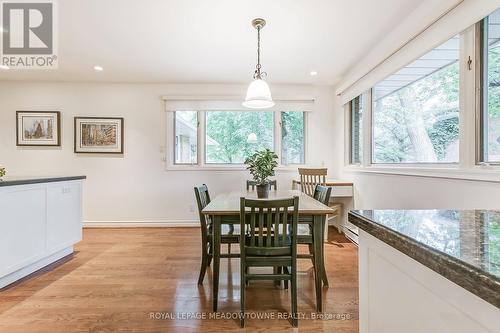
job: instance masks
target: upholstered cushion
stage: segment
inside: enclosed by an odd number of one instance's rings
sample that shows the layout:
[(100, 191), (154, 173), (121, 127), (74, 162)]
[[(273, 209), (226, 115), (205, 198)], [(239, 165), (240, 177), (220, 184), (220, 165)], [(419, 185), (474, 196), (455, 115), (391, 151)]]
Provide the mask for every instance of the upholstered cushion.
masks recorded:
[[(228, 225), (230, 224), (222, 224), (222, 235), (240, 235), (240, 225), (238, 224)], [(212, 230), (213, 230), (211, 223), (209, 226), (209, 231), (208, 229), (209, 234), (212, 234)]]
[(310, 227), (308, 224), (298, 224), (298, 234), (299, 236), (306, 235), (312, 235)]

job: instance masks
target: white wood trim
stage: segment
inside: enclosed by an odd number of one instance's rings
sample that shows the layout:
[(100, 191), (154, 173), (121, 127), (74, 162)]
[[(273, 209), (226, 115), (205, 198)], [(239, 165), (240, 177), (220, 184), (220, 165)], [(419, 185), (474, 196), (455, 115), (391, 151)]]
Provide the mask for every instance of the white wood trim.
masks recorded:
[(389, 75), (465, 29), (479, 21), (500, 6), (500, 0), (449, 0), (447, 1), (426, 1), (414, 11), (389, 34), (361, 61), (346, 75), (344, 80), (337, 87), (336, 92), (341, 98), (342, 103), (345, 103)]
[[(463, 32), (460, 36), (460, 56), (459, 61), (460, 67), (459, 78), (460, 82), (459, 101), (459, 166), (464, 169), (473, 167), (476, 163), (475, 141), (476, 139), (476, 123), (475, 119), (476, 109), (476, 98), (475, 94), (476, 88), (475, 43), (476, 45), (475, 34), (475, 24)], [(468, 60), (470, 56), (472, 63), (471, 68), (469, 71)]]
[(363, 106), (363, 117), (362, 121), (363, 125), (363, 130), (362, 134), (363, 142), (363, 148), (361, 164), (363, 166), (370, 166), (372, 163), (373, 137), (373, 112), (372, 93), (372, 89), (370, 89), (362, 94)]
[[(196, 95), (188, 95), (184, 96), (178, 95), (162, 95), (161, 99), (165, 101), (225, 101), (243, 101), (245, 98), (245, 96), (235, 95), (208, 95), (204, 96)], [(282, 101), (305, 102), (314, 102), (315, 98), (311, 96), (301, 95), (297, 95), (293, 96), (274, 96), (273, 99), (275, 101)]]
[(351, 162), (351, 152), (352, 148), (351, 146), (352, 142), (351, 140), (352, 132), (351, 109), (350, 102), (343, 105), (344, 119), (344, 166), (349, 166)]
[(197, 220), (157, 220), (135, 221), (96, 221), (88, 220), (83, 222), (83, 228), (131, 228), (156, 227), (199, 227), (201, 223)]
[(351, 173), (380, 174), (434, 178), (453, 179), (473, 181), (496, 182), (500, 182), (500, 167), (486, 166), (477, 166), (466, 169), (462, 169), (457, 166), (454, 168), (447, 165), (440, 167), (406, 167), (399, 165), (394, 167), (390, 166), (379, 167), (375, 166), (367, 167), (350, 166), (344, 168), (344, 172)]

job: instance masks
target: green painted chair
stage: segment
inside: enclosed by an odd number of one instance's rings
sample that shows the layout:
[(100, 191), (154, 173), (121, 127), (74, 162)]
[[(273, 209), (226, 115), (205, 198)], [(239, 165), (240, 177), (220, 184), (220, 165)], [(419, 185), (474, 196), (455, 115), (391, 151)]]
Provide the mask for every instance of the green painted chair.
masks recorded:
[[(202, 243), (202, 261), (198, 281), (200, 286), (203, 282), (207, 267), (209, 267), (213, 256), (212, 253), (212, 224), (209, 217), (208, 217), (201, 212), (210, 202), (210, 197), (207, 185), (203, 184), (202, 186), (194, 187), (194, 190), (198, 208), (200, 222)], [(222, 226), (222, 231), (221, 244), (228, 244), (228, 254), (221, 254), (221, 258), (232, 258), (239, 257), (239, 254), (230, 254), (230, 248), (231, 244), (239, 243), (239, 224), (236, 228), (232, 225), (224, 224)]]
[[(240, 324), (243, 328), (245, 324), (245, 291), (248, 280), (259, 280), (290, 281), (291, 287), (291, 302), (292, 326), (297, 327), (298, 322), (297, 317), (297, 234), (299, 196), (287, 199), (271, 200), (256, 200), (240, 198), (240, 258), (241, 266), (240, 299), (241, 305)], [(273, 267), (275, 272), (267, 274), (256, 274), (248, 272), (250, 267)], [(283, 267), (287, 268), (282, 272)]]
[[(247, 180), (246, 185), (246, 187), (247, 191), (251, 189), (251, 190), (255, 190), (255, 186), (257, 185), (257, 182), (253, 180)], [(270, 189), (278, 190), (277, 189), (277, 181), (275, 180), (273, 180), (269, 182)]]
[[(313, 245), (313, 240), (312, 225), (310, 224), (300, 223), (298, 229), (298, 244), (307, 244), (309, 247), (309, 254), (302, 254), (298, 255), (298, 259), (310, 259), (314, 266), (314, 257), (315, 255)], [(313, 197), (315, 199), (326, 205), (328, 205), (330, 199), (331, 193), (332, 188), (320, 185), (316, 185), (314, 190)], [(328, 287), (328, 281), (326, 272), (324, 264), (324, 258), (322, 258), (323, 266), (324, 267), (320, 267), (320, 273), (322, 277), (323, 283)], [(324, 225), (326, 222), (326, 216), (323, 216), (322, 221), (322, 230), (324, 230)]]

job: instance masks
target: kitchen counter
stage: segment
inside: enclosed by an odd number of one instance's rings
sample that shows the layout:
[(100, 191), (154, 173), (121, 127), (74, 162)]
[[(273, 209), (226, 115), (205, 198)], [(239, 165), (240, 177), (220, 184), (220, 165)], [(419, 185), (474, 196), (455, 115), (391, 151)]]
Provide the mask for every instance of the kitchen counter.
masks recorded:
[[(401, 319), (401, 326), (392, 330), (388, 323), (384, 324), (381, 318), (373, 319), (378, 315), (374, 307), (389, 303), (396, 303), (394, 311), (399, 313), (406, 305), (412, 316), (422, 313), (419, 326), (425, 326), (425, 320), (433, 324), (425, 329), (431, 331), (448, 332), (436, 328), (441, 324), (445, 327), (454, 327), (460, 332), (499, 332), (500, 306), (500, 211), (473, 210), (363, 210), (349, 212), (349, 221), (360, 228), (360, 312), (364, 312), (362, 327), (370, 326), (370, 330), (361, 330), (361, 332), (379, 332), (373, 327), (379, 327), (381, 332), (390, 332), (407, 327), (412, 318)], [(384, 299), (379, 299), (370, 293), (378, 294), (381, 290), (385, 290)], [(385, 281), (377, 279), (377, 274), (383, 274)], [(386, 311), (390, 311), (391, 305), (385, 307)], [(413, 332), (425, 332), (416, 328)]]
[(16, 178), (8, 177), (0, 182), (0, 289), (74, 252), (72, 247), (82, 239), (82, 196), (84, 176), (71, 176), (69, 177), (31, 177)]
[(39, 177), (41, 176), (33, 177), (11, 177), (7, 176), (0, 179), (0, 187), (6, 186), (23, 185), (42, 183), (57, 182), (75, 180), (81, 180), (86, 179), (86, 176), (65, 176), (57, 177), (53, 176), (47, 177)]

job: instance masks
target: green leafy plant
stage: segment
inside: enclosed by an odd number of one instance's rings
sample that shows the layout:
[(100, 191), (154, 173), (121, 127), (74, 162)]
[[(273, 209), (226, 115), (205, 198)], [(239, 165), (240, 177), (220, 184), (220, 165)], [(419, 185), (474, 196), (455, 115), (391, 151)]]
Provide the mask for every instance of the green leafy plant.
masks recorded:
[(249, 170), (254, 180), (259, 184), (264, 185), (268, 183), (269, 181), (268, 177), (276, 175), (274, 170), (278, 164), (278, 157), (272, 150), (267, 149), (260, 151), (256, 152), (251, 156), (246, 159), (244, 163), (247, 165), (247, 170)]
[(3, 168), (0, 164), (0, 177), (1, 179), (4, 175), (5, 177), (6, 171), (5, 167), (4, 166)]

